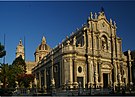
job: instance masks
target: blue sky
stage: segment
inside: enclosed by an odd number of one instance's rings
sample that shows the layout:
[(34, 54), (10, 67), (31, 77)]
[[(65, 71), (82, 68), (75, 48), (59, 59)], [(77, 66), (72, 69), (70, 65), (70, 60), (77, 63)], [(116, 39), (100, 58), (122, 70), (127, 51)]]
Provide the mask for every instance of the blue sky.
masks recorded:
[[(60, 2), (56, 1), (58, 2), (0, 2), (0, 37), (1, 35), (0, 42), (3, 44), (4, 33), (6, 35), (6, 39), (5, 44), (7, 53), (6, 58), (6, 63), (7, 63), (11, 64), (15, 58), (16, 46), (18, 45), (20, 38), (24, 43), (24, 35), (25, 37), (26, 59), (28, 61), (34, 61), (34, 54), (35, 50), (37, 47), (41, 42), (42, 36), (46, 36), (47, 44), (51, 46), (51, 48), (55, 47), (59, 42), (60, 44), (62, 40), (68, 35), (68, 36), (78, 28), (80, 28), (87, 20), (90, 14), (90, 12), (97, 13), (101, 10), (101, 7), (104, 7), (106, 17), (107, 17), (108, 21), (111, 17), (113, 21), (116, 21), (117, 27), (117, 35), (122, 38), (122, 45), (123, 51), (125, 51), (129, 49), (134, 50), (135, 48), (134, 42), (135, 40), (134, 35), (135, 37), (135, 24), (134, 26), (135, 20), (135, 2), (133, 1), (126, 2), (126, 1), (105, 2), (101, 1), (89, 2)], [(0, 62), (2, 62), (2, 59), (0, 59)]]

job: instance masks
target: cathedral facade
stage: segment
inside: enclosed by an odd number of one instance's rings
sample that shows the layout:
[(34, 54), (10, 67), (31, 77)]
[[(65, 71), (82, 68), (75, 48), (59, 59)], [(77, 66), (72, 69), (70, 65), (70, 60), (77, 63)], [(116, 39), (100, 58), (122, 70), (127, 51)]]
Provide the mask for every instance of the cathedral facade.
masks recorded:
[[(89, 19), (88, 17), (87, 22), (86, 24), (81, 27), (83, 28), (78, 29), (58, 45), (55, 48), (51, 49), (46, 45), (46, 40), (44, 39), (37, 49), (35, 53), (35, 57), (37, 54), (35, 61), (38, 61), (36, 66), (32, 69), (32, 72), (35, 76), (35, 83), (38, 87), (47, 89), (49, 90), (52, 83), (54, 83), (56, 88), (61, 88), (66, 86), (64, 85), (68, 85), (69, 88), (76, 88), (78, 87), (78, 83), (80, 82), (83, 88), (97, 87), (101, 87), (118, 86), (118, 84), (122, 86), (125, 85), (132, 84), (131, 60), (130, 51), (127, 52), (127, 55), (124, 55), (122, 51), (122, 40), (116, 34), (116, 23), (112, 21), (113, 20), (108, 21), (103, 10), (98, 14), (94, 13), (94, 17), (92, 13), (91, 13)], [(38, 52), (41, 51), (42, 53), (42, 49), (47, 50), (40, 56), (38, 56)]]

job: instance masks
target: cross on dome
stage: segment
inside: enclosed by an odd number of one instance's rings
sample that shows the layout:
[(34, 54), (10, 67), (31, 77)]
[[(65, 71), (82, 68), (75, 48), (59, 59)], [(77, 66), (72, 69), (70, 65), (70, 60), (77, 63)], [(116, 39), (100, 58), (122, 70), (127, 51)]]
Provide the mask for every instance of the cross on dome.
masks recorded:
[(44, 36), (43, 36), (42, 40), (42, 44), (46, 44), (46, 40)]

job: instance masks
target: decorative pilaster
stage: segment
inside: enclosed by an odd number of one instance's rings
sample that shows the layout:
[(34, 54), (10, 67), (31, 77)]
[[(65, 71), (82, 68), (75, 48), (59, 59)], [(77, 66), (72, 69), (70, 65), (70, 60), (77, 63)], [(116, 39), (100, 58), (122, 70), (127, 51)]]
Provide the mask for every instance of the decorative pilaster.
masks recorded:
[(130, 70), (130, 85), (134, 84), (132, 82), (132, 72), (131, 65), (132, 67), (131, 63), (131, 61), (129, 66)]
[(47, 80), (46, 77), (46, 67), (44, 70), (44, 88), (46, 93), (47, 84), (46, 81)]
[(54, 65), (53, 67), (54, 64), (53, 59), (53, 54), (54, 54), (52, 49), (51, 54), (52, 54), (51, 59), (52, 68), (51, 69), (52, 73), (51, 71), (51, 79), (55, 78), (54, 77), (54, 73), (53, 69)]
[(131, 66), (132, 68), (131, 59), (131, 52), (132, 51), (128, 50), (128, 55), (129, 67), (129, 76), (130, 80), (128, 81), (130, 81), (130, 85), (132, 85), (132, 71)]
[(73, 64), (73, 68), (74, 66), (73, 71), (73, 81), (76, 88), (78, 83), (77, 82), (77, 63), (76, 59), (72, 60), (74, 61)]
[[(92, 73), (91, 66), (92, 68), (92, 63), (91, 62), (93, 61), (88, 61), (88, 64), (89, 74), (90, 75), (86, 76), (86, 80), (88, 76), (89, 77), (89, 81), (88, 86), (89, 84), (88, 88), (92, 82)], [(87, 75), (87, 74), (86, 73), (86, 75)]]
[(39, 88), (41, 88), (41, 71), (39, 71)]
[(93, 81), (93, 74), (94, 76), (93, 71), (93, 63), (94, 62), (90, 61), (89, 68), (89, 81), (92, 85)]
[(95, 66), (95, 70), (96, 68), (95, 72), (96, 84), (97, 86), (98, 82), (98, 67), (96, 63)]
[(61, 66), (61, 75), (62, 77), (61, 80), (63, 86), (65, 83), (65, 76), (64, 65), (65, 65), (64, 62), (64, 58), (62, 57), (61, 63), (62, 61)]
[(70, 57), (69, 61), (70, 67), (70, 74), (69, 72), (70, 76), (70, 81), (69, 79), (70, 88), (73, 88), (71, 84), (73, 83), (73, 74), (72, 76), (73, 72), (73, 68), (72, 63), (72, 59)]
[(118, 82), (116, 81), (118, 81), (117, 76), (118, 75), (117, 68), (118, 70), (117, 65), (116, 63), (114, 66), (114, 86), (116, 86)]
[(98, 65), (99, 63), (99, 69), (98, 67), (99, 71), (99, 76), (98, 74), (99, 78), (99, 82), (101, 85), (101, 80), (102, 76), (101, 71), (102, 67), (102, 64), (99, 60)]

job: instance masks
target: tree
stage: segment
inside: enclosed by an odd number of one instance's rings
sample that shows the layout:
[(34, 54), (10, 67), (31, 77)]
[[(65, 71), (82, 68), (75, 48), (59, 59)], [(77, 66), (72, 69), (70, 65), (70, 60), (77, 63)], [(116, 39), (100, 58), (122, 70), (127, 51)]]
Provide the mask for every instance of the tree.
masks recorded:
[(2, 46), (0, 42), (0, 58), (1, 58), (6, 55), (6, 51), (3, 49), (5, 48), (3, 44)]
[(17, 76), (17, 80), (18, 82), (20, 87), (23, 87), (28, 88), (30, 86), (30, 82), (33, 82), (34, 80), (34, 76), (31, 74), (20, 74)]
[(14, 60), (12, 64), (13, 65), (3, 64), (1, 66), (1, 73), (0, 80), (1, 80), (3, 84), (3, 88), (8, 88), (6, 87), (11, 88), (15, 88), (16, 86), (15, 80), (16, 81), (17, 80), (17, 76), (20, 74), (24, 74), (26, 71), (26, 66), (25, 62), (20, 55), (19, 57)]
[(17, 75), (22, 73), (23, 71), (23, 70), (15, 65), (9, 65), (9, 69), (10, 75), (8, 77), (8, 88), (15, 88), (16, 87), (16, 83), (15, 83)]
[(3, 88), (7, 88), (7, 83), (8, 85), (7, 80), (8, 82), (8, 76), (10, 76), (10, 72), (8, 64), (1, 64), (1, 69), (0, 76), (1, 74), (0, 79), (3, 84)]
[[(7, 73), (4, 73), (8, 71), (8, 64), (4, 65), (6, 64), (1, 64), (1, 65), (0, 69), (1, 68), (0, 72), (1, 76), (0, 77), (0, 81), (3, 82), (3, 86), (5, 89), (6, 85), (6, 82), (7, 78), (6, 80)], [(2, 46), (0, 42), (0, 58), (4, 57), (6, 55), (6, 51), (3, 49), (5, 48), (3, 44)]]
[(25, 73), (26, 73), (26, 64), (24, 60), (24, 58), (23, 60), (21, 55), (15, 59), (12, 64), (15, 68), (20, 68), (20, 70), (23, 70), (19, 72), (22, 73), (20, 72)]
[(3, 84), (3, 88), (15, 88), (16, 86), (16, 85), (15, 81), (19, 80), (17, 79), (18, 75), (21, 75), (26, 73), (26, 66), (25, 62), (22, 58), (22, 56), (20, 56), (14, 60), (12, 64), (13, 65), (3, 64), (1, 66), (0, 79)]

